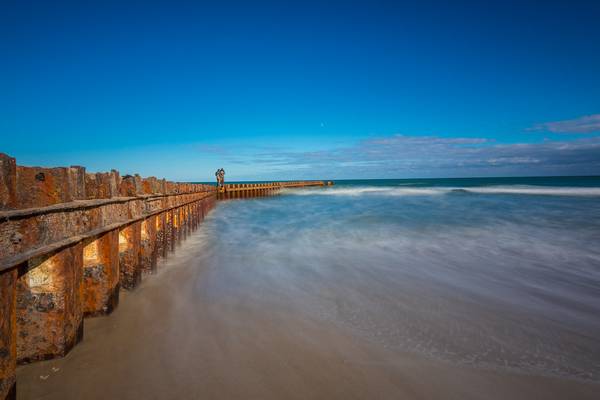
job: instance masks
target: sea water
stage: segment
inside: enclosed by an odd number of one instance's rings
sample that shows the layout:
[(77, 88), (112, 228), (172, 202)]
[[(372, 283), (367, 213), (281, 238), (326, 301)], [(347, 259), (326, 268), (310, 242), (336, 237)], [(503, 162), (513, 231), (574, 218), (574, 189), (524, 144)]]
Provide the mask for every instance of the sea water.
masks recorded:
[(600, 381), (600, 177), (566, 178), (425, 179), (337, 181), (333, 187), (284, 190), (277, 196), (221, 202), (202, 227), (209, 264), (219, 283), (208, 290), (219, 290), (219, 296), (232, 296), (306, 315), (331, 322), (355, 336), (391, 352), (411, 352), (450, 363), (585, 380)]

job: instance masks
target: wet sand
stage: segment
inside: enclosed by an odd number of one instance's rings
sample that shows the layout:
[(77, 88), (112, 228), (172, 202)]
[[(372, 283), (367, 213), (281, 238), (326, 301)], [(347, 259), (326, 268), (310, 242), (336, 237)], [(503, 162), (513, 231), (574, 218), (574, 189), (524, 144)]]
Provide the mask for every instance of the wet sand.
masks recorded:
[(276, 291), (264, 296), (271, 288), (262, 287), (248, 276), (246, 287), (243, 273), (252, 274), (252, 270), (239, 270), (240, 280), (232, 280), (216, 264), (206, 261), (215, 257), (203, 244), (207, 233), (201, 229), (188, 238), (167, 261), (161, 262), (159, 272), (145, 280), (136, 291), (123, 294), (118, 309), (111, 316), (85, 320), (85, 338), (66, 358), (19, 367), (18, 372), (18, 399), (408, 399), (598, 399), (600, 384), (560, 378), (536, 376), (462, 366), (387, 347), (360, 337), (327, 319), (308, 313), (286, 300), (284, 292)]

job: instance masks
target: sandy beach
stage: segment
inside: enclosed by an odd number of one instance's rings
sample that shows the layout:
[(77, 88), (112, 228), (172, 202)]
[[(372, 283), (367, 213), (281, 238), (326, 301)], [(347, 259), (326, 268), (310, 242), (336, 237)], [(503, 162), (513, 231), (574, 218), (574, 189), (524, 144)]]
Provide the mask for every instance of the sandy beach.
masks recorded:
[(383, 346), (355, 335), (325, 318), (319, 318), (291, 305), (281, 291), (281, 302), (270, 294), (263, 296), (270, 288), (257, 286), (255, 281), (248, 278), (248, 287), (239, 281), (227, 279), (226, 272), (207, 262), (213, 255), (202, 244), (207, 233), (200, 230), (188, 238), (168, 260), (160, 263), (158, 273), (142, 283), (137, 291), (123, 293), (119, 307), (111, 316), (85, 320), (85, 338), (66, 358), (19, 367), (18, 399), (509, 399), (595, 399), (600, 391), (600, 385), (555, 377), (545, 377), (462, 366)]

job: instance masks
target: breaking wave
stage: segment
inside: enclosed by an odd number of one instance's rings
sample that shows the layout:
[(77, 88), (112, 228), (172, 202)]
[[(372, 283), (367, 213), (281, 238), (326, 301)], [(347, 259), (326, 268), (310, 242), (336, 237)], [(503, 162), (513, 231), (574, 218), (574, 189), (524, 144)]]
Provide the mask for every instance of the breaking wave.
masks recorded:
[(442, 195), (450, 193), (500, 194), (517, 195), (565, 196), (600, 196), (600, 188), (594, 187), (555, 187), (533, 186), (518, 186), (491, 186), (469, 187), (428, 187), (430, 188), (383, 186), (379, 187), (375, 186), (369, 187), (346, 187), (342, 186), (323, 189), (324, 188), (308, 189), (289, 189), (283, 190), (284, 194), (303, 196), (317, 195), (322, 196), (357, 196), (372, 195), (395, 196), (429, 196)]
[(435, 188), (414, 188), (380, 187), (355, 187), (351, 188), (341, 187), (324, 189), (320, 188), (314, 189), (287, 189), (282, 192), (287, 194), (298, 195), (315, 195), (338, 196), (351, 196), (374, 195), (394, 195), (398, 196), (417, 195), (432, 195), (443, 194), (448, 191)]

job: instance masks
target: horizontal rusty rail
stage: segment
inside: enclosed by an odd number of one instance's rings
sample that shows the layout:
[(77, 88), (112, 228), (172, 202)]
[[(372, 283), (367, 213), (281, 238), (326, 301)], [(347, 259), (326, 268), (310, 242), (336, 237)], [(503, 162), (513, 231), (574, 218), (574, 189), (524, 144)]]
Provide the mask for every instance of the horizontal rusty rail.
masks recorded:
[[(65, 212), (91, 208), (105, 205), (125, 203), (142, 199), (142, 200), (157, 199), (190, 194), (204, 193), (202, 192), (186, 192), (175, 194), (163, 194), (143, 195), (128, 197), (117, 197), (106, 199), (76, 200), (66, 203), (62, 203), (41, 207), (36, 207), (3, 211), (0, 211), (0, 223), (4, 222), (46, 214), (60, 212)], [(204, 192), (213, 196), (214, 192)]]
[[(4, 259), (0, 259), (0, 272), (17, 267), (31, 259), (53, 253), (64, 248), (94, 237), (98, 236), (109, 231), (122, 228), (150, 217), (159, 214), (200, 201), (215, 195), (212, 193), (207, 193), (204, 197), (198, 198), (176, 205), (163, 208), (142, 214), (138, 217), (132, 218), (107, 225), (94, 229), (82, 234), (74, 235), (40, 247), (33, 248)], [(108, 204), (123, 203), (143, 198), (177, 196), (175, 195), (155, 195), (149, 196), (114, 199), (82, 201), (75, 202), (79, 204), (61, 204), (45, 207), (43, 208), (51, 210), (45, 212), (51, 212), (70, 211), (78, 209), (96, 207)], [(9, 217), (4, 218), (4, 214), (16, 214), (18, 218), (22, 218), (44, 214), (40, 209), (27, 209), (23, 210), (14, 210), (0, 213), (0, 222), (5, 221), (10, 221)], [(20, 211), (29, 211), (29, 213), (17, 213)]]

